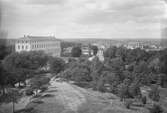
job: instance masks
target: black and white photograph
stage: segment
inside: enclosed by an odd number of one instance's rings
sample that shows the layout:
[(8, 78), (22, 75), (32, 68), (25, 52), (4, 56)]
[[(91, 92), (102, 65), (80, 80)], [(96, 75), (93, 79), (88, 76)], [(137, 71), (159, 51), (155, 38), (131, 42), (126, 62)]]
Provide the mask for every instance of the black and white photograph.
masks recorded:
[(0, 0), (0, 113), (167, 113), (167, 0)]

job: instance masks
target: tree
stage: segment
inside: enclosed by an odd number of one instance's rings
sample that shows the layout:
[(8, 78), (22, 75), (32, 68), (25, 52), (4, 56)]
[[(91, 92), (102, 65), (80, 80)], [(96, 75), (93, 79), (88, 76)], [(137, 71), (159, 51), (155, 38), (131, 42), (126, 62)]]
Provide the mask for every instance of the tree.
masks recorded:
[(35, 91), (35, 95), (39, 94), (38, 93), (38, 90), (42, 90), (43, 86), (44, 86), (48, 84), (49, 84), (50, 79), (47, 77), (33, 77), (30, 81), (30, 88), (34, 90)]
[(163, 113), (164, 111), (162, 107), (158, 104), (153, 104), (152, 108), (149, 108), (150, 113)]
[(105, 82), (106, 84), (110, 85), (110, 90), (111, 92), (116, 93), (117, 91), (117, 87), (120, 83), (121, 82), (119, 76), (115, 73), (108, 71), (104, 71), (102, 74), (103, 78), (104, 76)]
[(74, 57), (80, 57), (82, 53), (82, 51), (80, 47), (78, 46), (74, 47), (73, 46), (71, 53), (73, 58)]
[(9, 54), (8, 49), (6, 46), (6, 39), (1, 39), (0, 41), (2, 41), (2, 43), (0, 43), (0, 60), (2, 60)]
[(97, 89), (96, 85), (97, 86), (100, 79), (101, 79), (101, 75), (103, 71), (104, 67), (103, 63), (100, 61), (98, 57), (95, 57), (90, 65), (90, 76), (92, 77), (92, 81), (94, 89)]
[(89, 62), (85, 61), (75, 61), (73, 62), (72, 62), (69, 64), (69, 68), (67, 69), (66, 70), (64, 74), (66, 75), (63, 75), (67, 77), (66, 78), (73, 80), (77, 82), (88, 82), (92, 80), (91, 76), (90, 75), (90, 71)]
[(26, 79), (31, 77), (31, 75), (32, 75), (36, 72), (42, 69), (42, 67), (46, 66), (47, 64), (47, 55), (46, 55), (42, 52), (41, 51), (35, 52), (37, 51), (34, 51), (30, 52), (25, 52), (17, 53), (13, 53), (7, 56), (3, 61), (3, 66), (6, 71), (8, 71), (9, 68), (10, 70), (10, 74), (14, 76), (16, 79), (18, 83), (23, 82), (25, 82)]
[(115, 53), (117, 57), (121, 57), (124, 62), (126, 61), (126, 58), (128, 51), (127, 49), (123, 47), (119, 47), (118, 49), (117, 47), (116, 53)]
[(131, 99), (126, 99), (124, 103), (126, 108), (129, 109), (131, 108), (129, 107), (133, 104), (133, 100)]
[(91, 45), (91, 49), (93, 50), (93, 55), (96, 55), (98, 51), (98, 47), (93, 45), (92, 47)]
[(57, 73), (55, 74), (59, 73), (64, 70), (65, 66), (65, 61), (63, 59), (59, 58), (55, 57), (57, 58), (50, 58), (49, 63), (50, 67), (50, 71), (53, 73)]
[(130, 97), (135, 98), (135, 97), (139, 98), (137, 97), (141, 98), (141, 95), (140, 86), (138, 82), (135, 82), (131, 83), (128, 90), (129, 90), (129, 93)]
[(145, 105), (147, 102), (147, 97), (145, 95), (144, 98), (143, 96), (141, 100), (143, 105)]
[(131, 98), (131, 95), (129, 89), (130, 89), (131, 81), (130, 79), (124, 79), (123, 83), (122, 83), (117, 86), (118, 89), (118, 93), (117, 91), (119, 98), (120, 96), (121, 101), (122, 101), (126, 98)]
[(129, 50), (127, 54), (127, 58), (126, 56), (127, 60), (127, 62), (131, 62), (138, 61), (136, 62), (142, 61), (146, 61), (149, 57), (148, 51), (147, 53), (146, 51), (139, 48), (137, 48), (133, 50)]
[(104, 52), (104, 56), (110, 58), (111, 59), (116, 57), (116, 53), (117, 47), (113, 46), (115, 47), (111, 47), (109, 48)]
[(98, 81), (97, 84), (97, 90), (103, 92), (105, 92), (105, 86), (104, 88), (105, 80), (102, 76), (101, 76)]
[(8, 102), (12, 102), (12, 112), (14, 113), (15, 111), (15, 103), (17, 103), (19, 99), (20, 99), (22, 95), (19, 91), (18, 89), (14, 88), (8, 88), (7, 94), (3, 95), (4, 97), (5, 98), (1, 97), (3, 100), (4, 98), (3, 102), (10, 103)]
[(129, 93), (128, 92), (128, 86), (123, 83), (122, 83), (118, 85), (118, 94), (120, 98), (121, 101), (124, 101), (125, 97), (126, 99)]
[(149, 92), (149, 96), (153, 101), (157, 101), (158, 102), (160, 98), (159, 89), (158, 90), (158, 85), (154, 85), (151, 87), (151, 91)]

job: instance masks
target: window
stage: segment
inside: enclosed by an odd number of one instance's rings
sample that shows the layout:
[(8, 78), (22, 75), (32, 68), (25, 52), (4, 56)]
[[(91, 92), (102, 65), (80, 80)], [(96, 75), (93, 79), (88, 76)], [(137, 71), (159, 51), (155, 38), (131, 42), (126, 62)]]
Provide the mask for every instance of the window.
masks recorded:
[(22, 49), (24, 49), (24, 46), (22, 46)]
[(26, 49), (28, 49), (28, 46), (26, 46)]
[(20, 49), (20, 46), (18, 44), (18, 49)]

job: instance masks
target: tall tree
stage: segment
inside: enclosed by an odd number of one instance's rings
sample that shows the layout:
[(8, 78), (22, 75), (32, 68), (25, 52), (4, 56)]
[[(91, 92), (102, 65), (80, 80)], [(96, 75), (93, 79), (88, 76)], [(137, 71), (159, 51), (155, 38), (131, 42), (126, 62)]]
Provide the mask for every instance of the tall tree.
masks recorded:
[(111, 47), (109, 48), (104, 52), (104, 56), (110, 58), (111, 59), (116, 57), (116, 53), (117, 47), (113, 46), (115, 47)]
[(91, 49), (93, 50), (93, 55), (96, 55), (98, 51), (98, 47), (93, 45), (92, 47), (91, 45)]
[(38, 70), (39, 70), (43, 67), (47, 65), (47, 59), (45, 55), (42, 54), (44, 53), (38, 52), (23, 52), (19, 53), (13, 53), (7, 56), (3, 61), (3, 66), (6, 71), (8, 71), (9, 68), (10, 70), (10, 74), (11, 74), (17, 78), (17, 80), (20, 84), (20, 82), (26, 82), (24, 81), (28, 78), (26, 77), (31, 77), (32, 74)]
[(65, 61), (63, 59), (59, 58), (50, 58), (49, 63), (50, 67), (50, 71), (53, 73), (57, 73), (56, 74), (64, 70), (65, 66)]
[(73, 46), (71, 53), (72, 57), (80, 57), (82, 53), (82, 51), (80, 47), (78, 46), (74, 47)]

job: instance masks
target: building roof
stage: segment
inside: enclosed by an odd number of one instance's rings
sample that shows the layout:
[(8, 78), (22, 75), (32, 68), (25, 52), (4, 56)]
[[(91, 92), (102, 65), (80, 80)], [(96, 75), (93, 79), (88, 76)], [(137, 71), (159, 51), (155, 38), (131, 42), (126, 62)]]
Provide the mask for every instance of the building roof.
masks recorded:
[(57, 39), (53, 36), (31, 36), (27, 35), (27, 36), (22, 37), (17, 40), (29, 40), (40, 41), (51, 40), (56, 41), (54, 40), (59, 41), (61, 40)]

